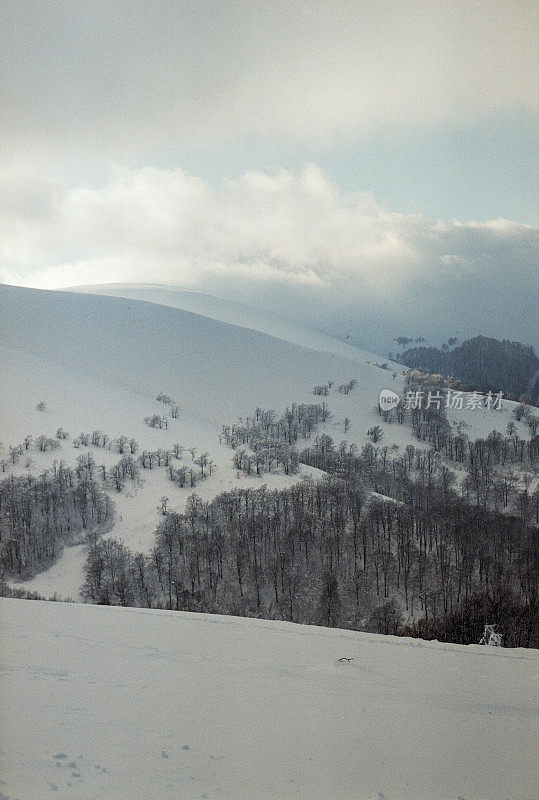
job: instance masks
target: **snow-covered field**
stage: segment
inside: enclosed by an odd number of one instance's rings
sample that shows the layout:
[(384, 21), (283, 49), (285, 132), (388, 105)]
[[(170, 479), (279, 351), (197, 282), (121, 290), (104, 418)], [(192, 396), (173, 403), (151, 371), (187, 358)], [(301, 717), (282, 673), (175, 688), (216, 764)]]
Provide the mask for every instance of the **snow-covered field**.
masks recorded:
[(268, 621), (188, 613), (1, 599), (1, 725), (0, 798), (12, 800), (183, 800), (231, 798), (246, 800), (487, 800), (530, 800), (537, 796), (537, 651), (454, 645)]

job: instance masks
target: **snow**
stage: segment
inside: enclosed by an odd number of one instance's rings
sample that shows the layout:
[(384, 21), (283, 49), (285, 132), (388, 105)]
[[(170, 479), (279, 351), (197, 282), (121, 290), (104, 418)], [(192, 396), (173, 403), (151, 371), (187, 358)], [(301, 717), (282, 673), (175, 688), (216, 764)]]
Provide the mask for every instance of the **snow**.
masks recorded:
[(536, 797), (537, 707), (534, 682), (539, 664), (538, 651), (444, 644), (278, 622), (190, 613), (1, 599), (1, 743), (0, 796), (12, 800), (103, 800), (233, 799), (386, 800), (487, 800)]
[(308, 326), (293, 323), (276, 313), (250, 305), (224, 298), (218, 298), (199, 291), (159, 284), (99, 284), (85, 286), (71, 287), (69, 291), (120, 297), (151, 302), (180, 309), (233, 325), (255, 330), (301, 346), (346, 357), (363, 359), (365, 352), (353, 345), (322, 333)]
[(36, 592), (43, 597), (51, 598), (55, 595), (60, 599), (77, 601), (81, 600), (80, 590), (85, 580), (84, 568), (87, 555), (87, 546), (83, 544), (76, 544), (64, 547), (61, 556), (52, 566), (30, 579), (20, 583), (13, 582), (13, 586), (20, 587), (30, 592)]
[[(0, 439), (6, 448), (21, 443), (28, 434), (34, 437), (44, 434), (53, 438), (60, 425), (71, 435), (56, 452), (40, 453), (31, 449), (11, 472), (19, 475), (29, 470), (34, 476), (51, 467), (54, 459), (74, 466), (77, 456), (90, 449), (98, 466), (110, 467), (120, 456), (102, 448), (73, 448), (72, 440), (81, 433), (98, 429), (114, 438), (124, 434), (139, 441), (139, 450), (169, 448), (176, 442), (208, 454), (215, 464), (214, 473), (194, 488), (204, 501), (237, 486), (280, 488), (309, 475), (320, 475), (319, 471), (304, 466), (298, 476), (266, 475), (260, 478), (238, 474), (232, 465), (233, 452), (218, 440), (222, 424), (235, 422), (259, 406), (283, 411), (290, 402), (318, 402), (312, 387), (331, 378), (340, 383), (354, 377), (363, 377), (353, 399), (334, 392), (335, 418), (325, 427), (338, 441), (342, 436), (344, 415), (355, 418), (350, 434), (365, 442), (367, 428), (378, 420), (373, 408), (388, 373), (365, 363), (372, 355), (360, 352), (355, 360), (310, 349), (268, 335), (183, 311), (140, 301), (0, 286)], [(169, 496), (169, 509), (183, 510), (190, 488), (174, 488), (163, 469), (142, 470), (139, 485), (128, 484), (122, 493), (110, 492), (116, 508), (116, 522), (110, 533), (134, 550), (149, 551), (153, 545), (161, 496)], [(45, 596), (73, 597), (72, 569), (80, 576), (83, 552), (66, 553), (47, 573), (22, 585), (38, 592), (37, 584), (46, 590)], [(167, 407), (154, 399), (161, 390), (172, 396), (181, 409), (179, 419), (170, 419), (168, 430), (153, 429), (144, 424), (144, 418), (154, 413), (167, 413)], [(48, 403), (43, 413), (35, 408), (40, 399)], [(191, 466), (191, 456), (185, 452), (181, 463)], [(402, 430), (405, 441), (413, 441), (409, 431)]]
[[(307, 348), (249, 329), (235, 326), (185, 311), (141, 301), (93, 295), (32, 290), (2, 285), (0, 292), (2, 345), (16, 350), (34, 353), (47, 361), (77, 374), (86, 390), (96, 379), (107, 385), (154, 397), (161, 390), (175, 398), (182, 412), (219, 425), (236, 419), (237, 415), (251, 413), (260, 401), (273, 408), (305, 398), (313, 402), (313, 385), (332, 379), (338, 384), (357, 376), (361, 387), (361, 396), (369, 409), (376, 404), (379, 392), (391, 378), (391, 373), (365, 363), (373, 356), (360, 350), (355, 360)], [(128, 408), (123, 415), (129, 419)]]
[[(26, 800), (68, 797), (72, 800), (197, 798), (405, 800), (409, 798), (482, 800), (534, 796), (537, 720), (533, 678), (537, 676), (538, 651), (451, 645), (283, 623), (202, 614), (0, 599), (0, 753), (0, 800)], [(142, 449), (171, 448), (175, 442), (209, 454), (216, 470), (194, 489), (205, 500), (236, 486), (279, 488), (320, 472), (306, 466), (298, 476), (238, 474), (232, 465), (232, 451), (219, 442), (220, 427), (252, 413), (257, 406), (282, 412), (291, 402), (327, 403), (333, 417), (317, 430), (363, 446), (370, 426), (380, 423), (385, 435), (380, 445), (421, 446), (408, 427), (382, 422), (375, 409), (381, 388), (403, 389), (402, 366), (390, 364), (390, 372), (367, 362), (386, 360), (309, 330), (287, 324), (270, 313), (188, 292), (153, 292), (158, 304), (142, 300), (0, 286), (0, 438), (6, 450), (29, 434), (52, 436), (61, 425), (70, 435), (54, 453), (27, 452), (32, 464), (20, 463), (5, 474), (39, 474), (56, 460), (73, 465), (81, 452), (90, 449), (98, 466), (114, 464), (121, 457), (102, 448), (73, 448), (73, 437), (99, 429), (113, 438), (134, 435)], [(109, 490), (117, 512), (111, 534), (136, 551), (152, 549), (161, 496), (169, 496), (169, 508), (182, 510), (191, 489), (178, 490), (157, 467), (119, 493)], [(87, 546), (75, 542), (50, 568), (21, 584), (30, 591), (79, 600)], [(503, 432), (513, 416), (510, 404), (503, 411), (454, 411), (449, 417), (467, 422), (469, 436), (485, 436), (494, 428)], [(173, 397), (181, 411), (165, 431), (148, 428), (143, 418), (168, 409), (154, 398), (162, 390)], [(329, 397), (314, 396), (313, 386), (335, 381)], [(355, 377), (359, 385), (347, 396), (335, 387)], [(35, 408), (40, 399), (48, 403), (44, 413)], [(344, 417), (350, 417), (351, 429), (344, 435)], [(516, 424), (522, 438), (529, 435), (523, 424)], [(181, 463), (192, 463), (186, 450)]]
[[(302, 325), (294, 324), (274, 313), (242, 303), (223, 298), (217, 298), (201, 292), (173, 286), (154, 284), (101, 284), (87, 286), (73, 287), (68, 291), (73, 291), (147, 301), (188, 311), (216, 320), (266, 333), (274, 337), (312, 349), (358, 360), (363, 364), (367, 361), (375, 361), (388, 364), (392, 371), (402, 372), (406, 367), (389, 360), (380, 353), (376, 355), (364, 351), (349, 343)], [(524, 422), (516, 422), (512, 412), (519, 403), (503, 400), (501, 409), (493, 410), (480, 409), (474, 410), (466, 409), (467, 399), (472, 393), (463, 393), (463, 409), (448, 409), (448, 418), (455, 422), (464, 421), (467, 425), (467, 434), (471, 439), (484, 438), (494, 429), (504, 433), (508, 422), (514, 421), (520, 438), (530, 438), (529, 430)], [(387, 374), (383, 388), (394, 388), (391, 374)], [(348, 405), (344, 402), (344, 412)], [(352, 406), (352, 413), (357, 410)]]
[[(273, 408), (280, 414), (290, 402), (327, 403), (333, 417), (317, 431), (363, 446), (369, 428), (380, 423), (385, 435), (380, 445), (421, 446), (407, 426), (383, 423), (375, 409), (382, 388), (403, 392), (402, 366), (389, 363), (389, 371), (367, 362), (386, 360), (300, 326), (290, 326), (272, 314), (196, 293), (155, 287), (153, 293), (136, 287), (133, 292), (169, 303), (164, 305), (141, 300), (67, 292), (50, 292), (0, 285), (0, 439), (6, 449), (22, 442), (27, 434), (54, 436), (60, 425), (71, 434), (54, 453), (29, 452), (30, 468), (25, 467), (25, 458), (10, 472), (39, 474), (57, 459), (71, 466), (86, 448), (74, 449), (72, 438), (97, 429), (115, 438), (123, 434), (137, 438), (141, 450), (172, 447), (175, 442), (208, 454), (215, 464), (214, 474), (197, 484), (194, 491), (205, 500), (237, 486), (281, 488), (307, 475), (320, 475), (319, 471), (304, 466), (298, 476), (266, 475), (260, 478), (238, 474), (232, 465), (233, 452), (218, 440), (221, 427), (253, 413), (255, 407)], [(169, 496), (169, 509), (182, 511), (191, 489), (173, 487), (163, 469), (143, 470), (138, 485), (127, 484), (122, 493), (109, 492), (117, 510), (111, 533), (133, 550), (148, 552), (153, 547), (161, 496)], [(23, 587), (64, 598), (73, 597), (82, 572), (83, 550), (66, 551), (58, 563)], [(512, 414), (510, 408), (497, 412), (463, 410), (452, 413), (455, 419), (465, 419), (474, 435), (485, 435), (495, 426), (503, 432)], [(170, 419), (167, 431), (145, 426), (144, 418), (154, 413), (166, 414), (168, 408), (154, 399), (161, 390), (172, 396), (180, 408), (179, 419)], [(121, 456), (102, 448), (90, 448), (97, 464), (109, 467)], [(348, 396), (337, 392), (336, 386), (356, 377), (358, 385)], [(313, 387), (334, 380), (329, 397), (314, 396)], [(44, 413), (35, 408), (40, 399), (48, 403)], [(344, 434), (344, 417), (351, 419), (350, 431)], [(181, 463), (190, 466), (192, 457), (185, 452)], [(527, 435), (522, 423), (518, 424), (521, 436)], [(243, 327), (229, 323), (236, 319)]]
[[(448, 419), (454, 423), (465, 422), (464, 432), (472, 441), (481, 438), (486, 438), (494, 429), (507, 437), (507, 424), (512, 421), (515, 425), (517, 434), (522, 439), (530, 439), (530, 431), (524, 420), (517, 421), (514, 416), (514, 410), (519, 404), (514, 401), (507, 400), (502, 398), (501, 408), (492, 409), (480, 408), (475, 410), (465, 409), (448, 409)], [(463, 393), (463, 399), (464, 407), (467, 402), (466, 398), (471, 397), (471, 393)]]

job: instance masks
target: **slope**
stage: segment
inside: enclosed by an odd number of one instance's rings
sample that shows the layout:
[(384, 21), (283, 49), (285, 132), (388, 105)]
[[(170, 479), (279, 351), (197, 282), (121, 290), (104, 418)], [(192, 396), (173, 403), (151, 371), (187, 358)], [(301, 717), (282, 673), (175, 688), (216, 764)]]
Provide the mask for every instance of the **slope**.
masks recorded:
[[(194, 467), (188, 448), (195, 448), (197, 454), (207, 452), (214, 465), (211, 475), (196, 484), (195, 491), (205, 500), (236, 486), (283, 486), (317, 471), (304, 467), (299, 475), (267, 474), (260, 478), (237, 472), (232, 463), (233, 452), (219, 441), (220, 428), (252, 413), (256, 407), (273, 408), (280, 414), (291, 402), (327, 403), (333, 417), (319, 429), (339, 441), (345, 439), (362, 447), (370, 427), (380, 423), (384, 429), (383, 445), (419, 445), (408, 427), (382, 424), (376, 410), (380, 390), (389, 387), (402, 392), (401, 367), (393, 364), (394, 372), (376, 367), (376, 357), (353, 348), (354, 358), (305, 347), (246, 327), (241, 327), (180, 309), (143, 301), (74, 293), (40, 291), (0, 285), (0, 436), (5, 456), (28, 435), (54, 437), (61, 426), (70, 434), (58, 450), (45, 452), (30, 448), (15, 466), (4, 463), (5, 474), (39, 474), (61, 460), (72, 467), (80, 454), (90, 450), (99, 468), (109, 469), (120, 457), (109, 449), (72, 445), (81, 432), (102, 431), (114, 440), (123, 435), (137, 439), (139, 452), (171, 449), (176, 441), (186, 449), (181, 461), (187, 470)], [(144, 470), (140, 480), (119, 492), (109, 491), (117, 510), (112, 534), (134, 550), (151, 551), (162, 496), (169, 497), (169, 508), (182, 510), (192, 487), (176, 488), (162, 470)], [(24, 584), (28, 589), (49, 596), (55, 592), (73, 598), (74, 574), (81, 576), (85, 553), (83, 546), (75, 552), (65, 553), (66, 562)], [(496, 428), (505, 429), (510, 412), (459, 412), (477, 436)], [(174, 398), (179, 408), (178, 419), (170, 419), (167, 429), (150, 428), (143, 420), (166, 410), (155, 398), (162, 391)], [(313, 386), (333, 381), (335, 387), (355, 377), (359, 384), (348, 396), (333, 389), (328, 397), (313, 396)], [(44, 412), (36, 409), (41, 400), (47, 404)], [(349, 430), (345, 433), (344, 419), (349, 418)], [(307, 330), (301, 334), (306, 342), (310, 335)]]
[(72, 291), (142, 300), (188, 311), (226, 323), (259, 331), (295, 344), (349, 358), (363, 358), (364, 352), (353, 345), (322, 333), (308, 326), (294, 323), (273, 311), (222, 297), (218, 298), (203, 292), (172, 286), (157, 284), (101, 284), (73, 287), (66, 291)]
[[(139, 452), (171, 449), (176, 441), (186, 449), (181, 462), (187, 468), (194, 466), (187, 450), (195, 447), (197, 454), (208, 452), (214, 466), (211, 476), (196, 485), (197, 494), (205, 500), (235, 486), (260, 486), (262, 479), (237, 473), (232, 464), (233, 452), (218, 440), (222, 424), (235, 422), (259, 406), (275, 408), (280, 414), (291, 401), (313, 403), (312, 386), (333, 377), (344, 381), (361, 372), (365, 378), (355, 398), (365, 423), (356, 427), (356, 435), (366, 438), (366, 428), (376, 420), (374, 404), (387, 374), (367, 364), (349, 360), (303, 348), (289, 342), (187, 312), (144, 302), (58, 292), (44, 292), (0, 285), (0, 436), (4, 474), (38, 474), (62, 461), (72, 467), (81, 453), (91, 451), (98, 468), (110, 469), (120, 456), (104, 448), (72, 447), (80, 432), (102, 431), (114, 440), (123, 435), (137, 439)], [(176, 489), (161, 470), (144, 470), (140, 480), (119, 493), (110, 491), (117, 511), (112, 534), (134, 550), (150, 551), (159, 517), (160, 497), (169, 496), (169, 508), (182, 510), (192, 488)], [(85, 557), (84, 547), (64, 552), (64, 561), (23, 584), (28, 590), (74, 598), (73, 586), (79, 582)], [(9, 451), (29, 437), (55, 437), (60, 426), (70, 434), (57, 451), (40, 452), (33, 445), (14, 466), (6, 462)], [(180, 408), (178, 419), (169, 419), (168, 429), (154, 429), (144, 423), (145, 418), (166, 410), (155, 398), (161, 390), (172, 396)], [(305, 466), (298, 475), (266, 474), (262, 480), (270, 489), (286, 485), (317, 471)], [(44, 411), (36, 410), (40, 400), (47, 404)], [(330, 424), (343, 427), (341, 419)]]
[(251, 413), (258, 402), (274, 407), (282, 406), (284, 398), (300, 392), (312, 399), (312, 386), (333, 377), (336, 382), (346, 381), (358, 371), (358, 361), (365, 359), (358, 379), (371, 405), (376, 403), (379, 390), (388, 383), (387, 375), (365, 363), (374, 357), (361, 351), (352, 359), (310, 349), (253, 330), (235, 326), (189, 312), (151, 303), (103, 296), (33, 290), (3, 285), (0, 289), (0, 333), (4, 346), (38, 354), (49, 362), (74, 370), (87, 381), (95, 379), (136, 392), (163, 391), (177, 397), (181, 410), (221, 423), (240, 413)]
[(11, 800), (46, 800), (61, 797), (84, 800), (108, 797), (120, 800), (268, 799), (413, 800), (487, 800), (535, 796), (537, 712), (533, 682), (539, 664), (537, 651), (460, 646), (267, 621), (208, 615), (1, 599), (0, 604), (2, 669), (0, 734), (2, 757), (0, 795)]

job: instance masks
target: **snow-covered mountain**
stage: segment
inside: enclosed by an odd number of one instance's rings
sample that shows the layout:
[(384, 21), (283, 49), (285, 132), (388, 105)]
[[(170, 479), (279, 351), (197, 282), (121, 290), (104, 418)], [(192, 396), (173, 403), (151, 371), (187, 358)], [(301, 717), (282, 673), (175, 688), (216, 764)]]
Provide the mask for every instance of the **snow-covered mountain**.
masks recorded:
[[(238, 617), (7, 599), (0, 599), (1, 660), (0, 800), (31, 800), (68, 796), (72, 800), (199, 798), (321, 798), (481, 800), (533, 795), (535, 761), (529, 747), (534, 740), (533, 675), (537, 667), (537, 651), (468, 647)], [(82, 441), (81, 433), (100, 431), (115, 441), (123, 435), (138, 441), (138, 452), (168, 450), (179, 442), (184, 449), (179, 462), (192, 469), (195, 453), (207, 452), (213, 464), (212, 473), (197, 482), (194, 490), (205, 500), (233, 487), (283, 487), (321, 472), (302, 465), (298, 474), (247, 475), (233, 467), (233, 452), (220, 438), (222, 427), (250, 415), (258, 407), (282, 412), (293, 403), (326, 403), (332, 415), (316, 431), (362, 446), (372, 425), (383, 427), (382, 445), (425, 447), (406, 425), (384, 423), (375, 408), (382, 388), (403, 392), (403, 368), (380, 357), (294, 326), (282, 327), (272, 317), (235, 309), (212, 298), (182, 296), (189, 309), (174, 304), (85, 293), (39, 291), (0, 285), (0, 476), (39, 474), (90, 453), (106, 474), (119, 457), (115, 450)], [(105, 484), (116, 511), (110, 532), (134, 551), (151, 552), (163, 495), (172, 510), (183, 510), (193, 487), (171, 484), (165, 468), (141, 469), (140, 478), (120, 490)], [(83, 540), (66, 548), (57, 562), (21, 585), (42, 595), (79, 598), (88, 546)], [(450, 411), (450, 419), (466, 422), (471, 437), (505, 429), (512, 417), (511, 405), (500, 411)], [(58, 448), (40, 450), (36, 442), (41, 435), (55, 440)], [(166, 428), (150, 427), (144, 420), (165, 414)], [(178, 415), (156, 398), (163, 391), (178, 407)], [(312, 388), (333, 382), (328, 395), (316, 396)], [(335, 390), (352, 379), (358, 383), (347, 395)], [(21, 456), (11, 464), (10, 452), (21, 443)], [(522, 438), (528, 435), (523, 423), (515, 423)], [(59, 427), (69, 435), (58, 440)]]
[(302, 334), (305, 341), (302, 345), (250, 328), (237, 326), (191, 312), (153, 303), (102, 296), (26, 289), (3, 285), (0, 289), (1, 312), (0, 329), (3, 346), (18, 351), (30, 352), (72, 374), (136, 393), (165, 391), (175, 397), (183, 412), (221, 424), (237, 414), (252, 412), (258, 403), (277, 408), (288, 402), (308, 397), (312, 402), (314, 384), (331, 380), (342, 382), (355, 375), (359, 381), (357, 397), (365, 400), (370, 410), (377, 401), (379, 391), (391, 381), (391, 374), (366, 363), (378, 357), (352, 347), (349, 358), (305, 345), (309, 333)]
[[(408, 427), (383, 423), (375, 409), (381, 389), (390, 388), (400, 393), (403, 387), (402, 366), (389, 363), (386, 370), (376, 365), (382, 358), (300, 328), (283, 328), (283, 339), (274, 318), (243, 308), (243, 317), (232, 305), (189, 292), (170, 292), (167, 305), (134, 299), (78, 293), (41, 291), (0, 285), (0, 437), (5, 455), (28, 436), (54, 437), (61, 426), (69, 435), (58, 450), (41, 452), (33, 446), (15, 466), (7, 465), (7, 474), (37, 474), (61, 461), (73, 466), (81, 453), (91, 449), (98, 466), (111, 467), (119, 455), (103, 448), (72, 447), (81, 432), (101, 431), (113, 439), (125, 435), (138, 441), (139, 451), (171, 448), (178, 441), (185, 449), (183, 464), (192, 465), (189, 447), (208, 454), (214, 465), (211, 475), (196, 485), (196, 492), (205, 500), (235, 486), (285, 486), (317, 471), (303, 466), (298, 475), (266, 474), (261, 478), (238, 473), (232, 463), (232, 451), (218, 439), (223, 426), (252, 415), (256, 407), (275, 409), (279, 414), (292, 403), (326, 402), (333, 416), (318, 431), (330, 434), (337, 443), (344, 439), (363, 446), (370, 426), (382, 424), (385, 445), (420, 445)], [(179, 489), (168, 481), (165, 470), (145, 470), (141, 481), (119, 492), (109, 492), (117, 510), (112, 534), (136, 551), (148, 551), (153, 547), (161, 497), (168, 496), (170, 509), (182, 509), (192, 488)], [(40, 594), (76, 597), (84, 575), (85, 545), (65, 549), (60, 562), (25, 583), (25, 587)], [(454, 412), (455, 418), (465, 418), (473, 436), (485, 435), (494, 427), (504, 431), (511, 410), (496, 412)], [(165, 411), (156, 398), (161, 391), (173, 398), (179, 409), (178, 418), (169, 418), (167, 429), (155, 429), (144, 423), (145, 418)], [(359, 383), (348, 395), (332, 390), (327, 398), (314, 396), (313, 387), (333, 380), (335, 387), (354, 378)], [(210, 317), (174, 306), (181, 302), (206, 311)], [(242, 326), (229, 324), (228, 318), (235, 316)], [(36, 409), (41, 400), (47, 405), (43, 411)], [(345, 434), (344, 419), (351, 421)]]
[[(41, 453), (34, 448), (9, 472), (38, 474), (61, 460), (72, 466), (82, 451), (72, 446), (79, 433), (100, 430), (114, 439), (124, 434), (139, 441), (139, 451), (173, 447), (174, 443), (208, 453), (216, 468), (195, 490), (204, 500), (234, 486), (261, 486), (261, 479), (238, 474), (232, 465), (232, 451), (218, 440), (222, 426), (254, 412), (257, 406), (281, 411), (292, 402), (314, 403), (313, 386), (331, 379), (343, 381), (362, 376), (352, 404), (343, 394), (335, 398), (335, 417), (330, 424), (335, 439), (343, 435), (342, 420), (356, 407), (354, 430), (349, 433), (365, 442), (367, 428), (378, 420), (374, 410), (379, 392), (392, 376), (367, 362), (375, 357), (358, 350), (354, 359), (306, 348), (264, 333), (170, 307), (136, 300), (0, 286), (0, 360), (2, 379), (0, 390), (0, 438), (6, 453), (29, 435), (54, 437), (60, 426), (70, 434), (59, 451)], [(176, 490), (162, 470), (146, 470), (139, 485), (111, 495), (117, 511), (113, 534), (134, 550), (148, 551), (153, 545), (161, 496), (170, 496), (170, 508), (182, 509), (191, 489)], [(85, 546), (66, 549), (58, 564), (25, 583), (26, 588), (47, 595), (77, 596), (76, 587), (82, 585)], [(148, 427), (143, 419), (165, 410), (155, 397), (162, 391), (174, 398), (180, 413), (165, 430)], [(265, 475), (263, 482), (270, 488), (286, 485), (316, 471), (304, 466), (299, 476)], [(99, 465), (111, 466), (119, 456), (102, 448), (91, 448)], [(40, 401), (47, 403), (44, 412), (36, 408)], [(412, 441), (409, 431), (401, 432)], [(186, 454), (185, 464), (193, 460)]]
[(252, 329), (301, 346), (350, 358), (362, 358), (364, 352), (348, 342), (329, 336), (303, 324), (295, 324), (272, 310), (264, 309), (222, 297), (218, 298), (203, 292), (173, 286), (158, 284), (96, 284), (69, 288), (70, 291), (142, 300), (180, 309), (233, 325)]
[(445, 644), (279, 622), (189, 613), (0, 599), (1, 665), (0, 698), (2, 707), (0, 797), (11, 800), (104, 800), (220, 800), (329, 800), (458, 800), (496, 800), (536, 796), (536, 713), (533, 708), (534, 680), (539, 664), (537, 651)]

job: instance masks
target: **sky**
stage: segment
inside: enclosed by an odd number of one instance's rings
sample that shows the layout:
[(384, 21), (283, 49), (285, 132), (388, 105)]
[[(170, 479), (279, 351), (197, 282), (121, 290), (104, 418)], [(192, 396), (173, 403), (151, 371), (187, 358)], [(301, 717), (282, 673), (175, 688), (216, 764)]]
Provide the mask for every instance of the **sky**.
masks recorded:
[(175, 284), (272, 306), (289, 315), (301, 314), (324, 329), (361, 338), (360, 316), (387, 320), (406, 334), (429, 328), (438, 335), (475, 331), (535, 343), (537, 327), (537, 57), (538, 7), (535, 2), (492, 0), (437, 2), (259, 0), (197, 0), (178, 2), (0, 0), (0, 156), (0, 281), (51, 289), (90, 283), (144, 281)]

